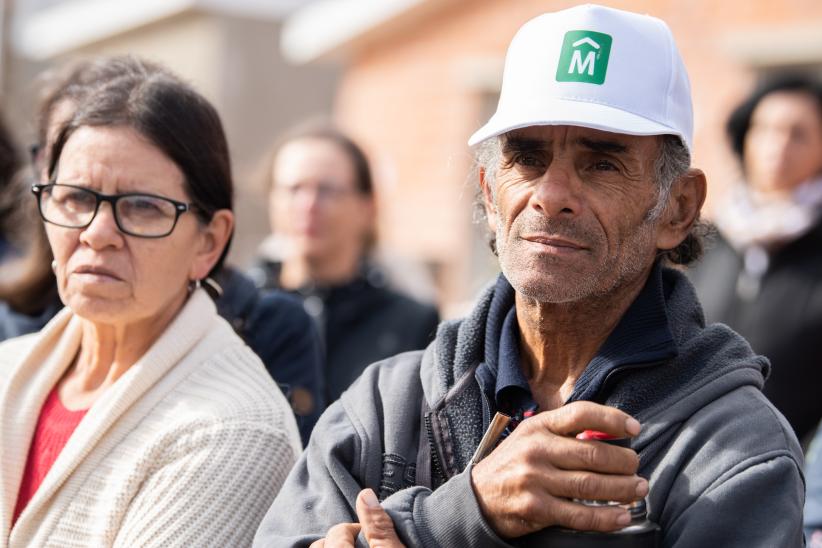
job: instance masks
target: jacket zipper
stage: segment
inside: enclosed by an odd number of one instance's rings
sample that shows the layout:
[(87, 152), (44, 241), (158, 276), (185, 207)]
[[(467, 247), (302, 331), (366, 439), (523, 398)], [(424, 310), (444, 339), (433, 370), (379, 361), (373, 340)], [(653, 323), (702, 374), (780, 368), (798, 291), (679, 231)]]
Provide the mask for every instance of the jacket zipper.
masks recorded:
[(432, 489), (437, 482), (441, 482), (445, 477), (443, 470), (439, 461), (438, 453), (434, 438), (431, 415), (430, 410), (424, 417), (431, 456), (432, 469), (433, 473), (431, 479)]

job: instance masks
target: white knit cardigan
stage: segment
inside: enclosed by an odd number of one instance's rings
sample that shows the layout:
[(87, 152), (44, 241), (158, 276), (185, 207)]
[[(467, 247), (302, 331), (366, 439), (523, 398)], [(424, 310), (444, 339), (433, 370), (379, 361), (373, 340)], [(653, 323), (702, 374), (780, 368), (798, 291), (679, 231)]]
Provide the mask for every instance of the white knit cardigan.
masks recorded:
[(0, 547), (90, 547), (207, 546), (234, 547), (250, 545), (257, 527), (301, 451), (295, 421), (286, 400), (257, 357), (216, 313), (215, 306), (203, 290), (197, 290), (155, 344), (93, 404), (78, 426), (12, 530), (11, 521), (34, 430), (43, 403), (75, 355), (80, 343), (80, 319), (65, 309), (39, 333), (0, 343)]

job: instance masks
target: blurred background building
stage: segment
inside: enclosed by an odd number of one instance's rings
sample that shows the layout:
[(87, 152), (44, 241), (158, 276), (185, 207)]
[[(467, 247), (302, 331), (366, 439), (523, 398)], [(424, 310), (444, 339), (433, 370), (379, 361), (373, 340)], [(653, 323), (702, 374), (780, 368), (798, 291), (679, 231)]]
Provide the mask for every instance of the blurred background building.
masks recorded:
[(222, 118), (229, 142), (237, 190), (238, 234), (232, 245), (232, 261), (243, 266), (251, 260), (259, 243), (268, 233), (266, 202), (261, 200), (255, 185), (259, 160), (279, 132), (309, 116), (330, 114), (340, 68), (333, 65), (298, 66), (283, 60), (280, 51), (280, 30), (284, 19), (297, 7), (308, 5), (305, 0), (75, 0), (4, 0), (7, 25), (4, 34), (4, 63), (2, 73), (2, 107), (9, 124), (25, 144), (31, 142), (33, 133), (32, 110), (37, 94), (36, 74), (68, 60), (104, 54), (134, 54), (162, 63), (190, 82), (214, 104)]
[[(2, 106), (10, 123), (24, 139), (31, 117), (35, 74), (46, 67), (76, 56), (129, 52), (161, 61), (194, 83), (219, 108), (229, 136), (238, 188), (238, 230), (232, 260), (244, 266), (268, 230), (264, 200), (254, 185), (263, 152), (282, 129), (311, 115), (329, 115), (365, 146), (374, 164), (379, 201), (381, 246), (395, 254), (418, 260), (434, 277), (445, 316), (455, 314), (494, 273), (494, 261), (485, 243), (485, 228), (474, 221), (475, 186), (466, 139), (495, 109), (505, 48), (519, 25), (537, 14), (569, 7), (579, 2), (540, 0), (147, 0), (136, 2), (111, 0), (5, 0), (2, 25)], [(695, 163), (706, 170), (711, 186), (708, 208), (725, 183), (739, 178), (722, 130), (728, 113), (756, 81), (781, 70), (806, 71), (822, 76), (822, 3), (817, 0), (729, 0), (722, 2), (702, 0), (602, 0), (606, 5), (655, 15), (665, 20), (674, 32), (691, 77), (696, 114)]]

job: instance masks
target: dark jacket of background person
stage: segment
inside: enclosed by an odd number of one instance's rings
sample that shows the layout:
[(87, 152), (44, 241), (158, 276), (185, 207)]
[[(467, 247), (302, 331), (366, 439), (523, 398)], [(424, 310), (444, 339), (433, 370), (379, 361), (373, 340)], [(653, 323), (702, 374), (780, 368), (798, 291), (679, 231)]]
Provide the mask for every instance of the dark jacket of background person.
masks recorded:
[[(803, 445), (808, 442), (822, 416), (822, 401), (811, 387), (822, 386), (822, 368), (818, 359), (819, 337), (822, 332), (822, 163), (822, 151), (802, 143), (819, 142), (822, 131), (822, 84), (797, 76), (787, 76), (765, 84), (731, 114), (726, 129), (743, 171), (744, 180), (731, 187), (728, 197), (717, 209), (718, 232), (715, 243), (690, 273), (708, 321), (725, 323), (748, 340), (755, 352), (768, 356), (773, 366), (763, 392), (787, 418)], [(777, 168), (762, 169), (762, 158), (785, 154)], [(771, 190), (776, 183), (787, 198), (782, 198)], [(779, 110), (766, 110), (778, 100)]]
[(771, 254), (768, 269), (760, 280), (756, 298), (747, 299), (740, 296), (737, 287), (745, 273), (743, 258), (719, 235), (701, 263), (693, 269), (691, 276), (697, 288), (706, 318), (727, 324), (749, 341), (755, 351), (768, 357), (772, 364), (771, 373), (763, 389), (765, 394), (788, 419), (801, 441), (813, 433), (822, 415), (822, 401), (814, 387), (822, 386), (822, 369), (818, 353), (822, 331), (822, 224), (818, 223), (811, 231)]
[[(304, 308), (315, 320), (323, 340), (326, 357), (323, 369), (326, 386), (326, 401), (331, 404), (372, 363), (401, 352), (423, 349), (434, 339), (439, 318), (435, 306), (421, 303), (388, 287), (386, 277), (375, 267), (366, 265), (355, 279), (343, 285), (332, 287), (308, 286), (292, 293), (302, 299)], [(251, 275), (266, 288), (278, 288), (279, 264), (266, 261), (256, 266)]]
[(216, 302), (219, 314), (229, 322), (234, 329), (261, 359), (268, 372), (280, 386), (294, 410), (303, 444), (307, 443), (313, 427), (325, 407), (325, 400), (322, 373), (323, 359), (319, 337), (311, 319), (304, 311), (299, 300), (279, 290), (259, 291), (249, 278), (232, 268), (224, 268), (219, 280), (224, 294)]
[(16, 310), (7, 302), (0, 301), (0, 341), (36, 332), (43, 328), (54, 315), (63, 307), (55, 288), (54, 292), (49, 292), (50, 298), (45, 307), (39, 313), (31, 314), (21, 312)]
[(808, 545), (808, 548), (822, 548), (822, 428), (817, 433), (809, 448), (806, 459), (805, 475), (807, 486), (806, 502), (804, 512), (804, 522)]
[[(802, 541), (802, 506), (804, 486), (801, 470), (802, 453), (786, 422), (760, 392), (769, 365), (766, 359), (753, 353), (745, 341), (723, 325), (706, 326), (692, 286), (678, 271), (656, 267), (648, 282), (589, 368), (596, 375), (608, 362), (602, 357), (619, 358), (619, 365), (605, 378), (588, 384), (599, 389), (583, 398), (618, 407), (643, 423), (642, 431), (630, 444), (640, 457), (639, 475), (650, 479), (649, 517), (663, 528), (662, 546), (682, 548), (703, 547), (800, 546)], [(503, 319), (514, 304), (514, 291), (502, 275), (466, 319), (442, 323), (435, 341), (423, 352), (406, 353), (374, 365), (320, 419), (310, 444), (286, 481), (255, 537), (255, 547), (307, 546), (337, 523), (357, 521), (353, 504), (360, 489), (370, 487), (378, 494), (402, 541), (408, 546), (511, 546), (492, 532), (473, 493), (469, 461), (489, 421), (489, 404), (473, 374), (498, 346)], [(574, 399), (589, 389), (575, 390)]]

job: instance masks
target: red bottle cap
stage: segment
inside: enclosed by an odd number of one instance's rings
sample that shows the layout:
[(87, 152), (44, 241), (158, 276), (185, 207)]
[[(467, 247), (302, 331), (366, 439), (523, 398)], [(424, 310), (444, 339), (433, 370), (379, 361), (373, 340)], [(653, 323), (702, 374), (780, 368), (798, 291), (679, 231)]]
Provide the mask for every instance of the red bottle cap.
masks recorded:
[(577, 435), (576, 438), (582, 440), (592, 440), (607, 441), (611, 440), (618, 439), (617, 437), (603, 432), (592, 430), (585, 430)]
[(576, 438), (582, 440), (593, 440), (607, 442), (612, 445), (623, 447), (630, 447), (630, 440), (627, 438), (620, 438), (603, 432), (592, 430), (585, 430), (577, 435)]

